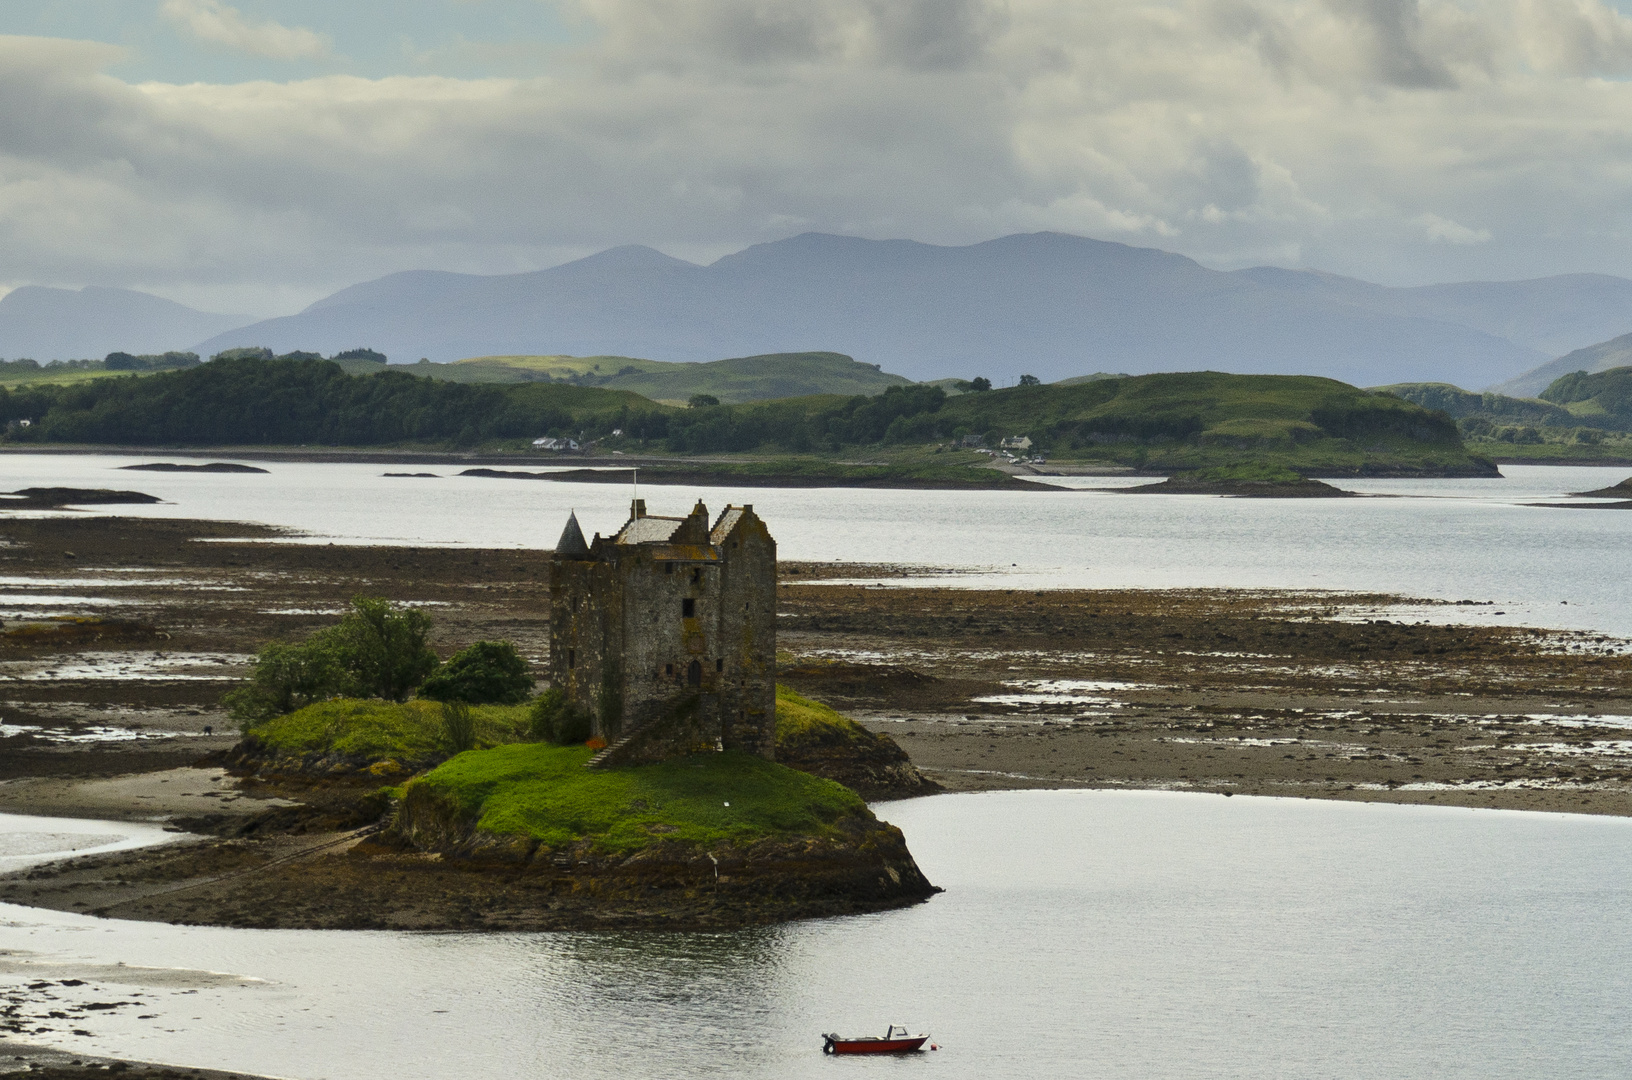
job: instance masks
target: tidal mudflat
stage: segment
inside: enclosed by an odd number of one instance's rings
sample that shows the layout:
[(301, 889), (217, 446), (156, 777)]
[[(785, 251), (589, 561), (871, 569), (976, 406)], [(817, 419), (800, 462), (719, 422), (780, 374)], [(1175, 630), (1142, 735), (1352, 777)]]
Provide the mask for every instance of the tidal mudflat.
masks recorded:
[[(1632, 812), (1632, 658), (1621, 641), (1599, 633), (1455, 624), (1456, 604), (1420, 605), (1398, 596), (1252, 590), (1036, 590), (915, 588), (910, 567), (887, 589), (854, 583), (889, 568), (788, 562), (778, 587), (783, 680), (896, 738), (926, 774), (951, 790), (1052, 787), (1148, 788), (1617, 814)], [(445, 925), (407, 911), (383, 923), (367, 889), (352, 907), (334, 901), (334, 887), (351, 879), (364, 825), (345, 803), (290, 783), (237, 784), (220, 771), (191, 771), (238, 736), (217, 701), (262, 641), (300, 635), (330, 622), (349, 597), (364, 592), (423, 607), (437, 618), (436, 644), (447, 651), (475, 639), (512, 639), (538, 671), (547, 652), (545, 559), (518, 549), (379, 547), (287, 544), (276, 530), (226, 523), (91, 517), (15, 519), (4, 524), (3, 574), (33, 593), (71, 575), (74, 596), (119, 605), (9, 620), (0, 638), (1, 810), (166, 818), (209, 839), (162, 851), (114, 854), (41, 869), (0, 884), (0, 899), (122, 917), (240, 925)], [(516, 898), (450, 870), (436, 888), (462, 896), (460, 926), (515, 926)], [(1434, 608), (1434, 621), (1404, 616)]]

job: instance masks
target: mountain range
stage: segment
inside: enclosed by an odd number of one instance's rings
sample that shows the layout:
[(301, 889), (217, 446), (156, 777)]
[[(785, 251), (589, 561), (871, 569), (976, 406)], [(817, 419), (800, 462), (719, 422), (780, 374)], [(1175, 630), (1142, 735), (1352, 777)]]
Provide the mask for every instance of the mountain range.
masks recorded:
[(1632, 334), (1625, 334), (1613, 339), (1575, 350), (1526, 373), (1489, 388), (1494, 392), (1519, 398), (1535, 398), (1553, 382), (1564, 375), (1579, 371), (1595, 373), (1618, 367), (1632, 366)]
[[(837, 351), (914, 379), (985, 375), (1001, 386), (1027, 373), (1051, 381), (1095, 371), (1137, 373), (1207, 369), (1246, 373), (1316, 373), (1359, 385), (1435, 381), (1477, 389), (1514, 379), (1561, 355), (1632, 331), (1632, 280), (1593, 273), (1518, 281), (1387, 287), (1317, 271), (1268, 268), (1216, 272), (1178, 254), (1055, 233), (1022, 234), (958, 248), (811, 233), (751, 247), (702, 267), (640, 246), (622, 247), (539, 272), (489, 276), (423, 271), (398, 273), (341, 290), (298, 313), (192, 338), (145, 343), (143, 349), (190, 347), (205, 355), (239, 345), (325, 352), (367, 346), (406, 363), (424, 357), (439, 363), (482, 355), (619, 355), (680, 362), (810, 350)], [(0, 353), (17, 354), (6, 319), (9, 296), (0, 302)]]
[(92, 286), (77, 290), (24, 285), (0, 298), (0, 357), (10, 360), (29, 358), (43, 363), (61, 359), (103, 359), (109, 352), (156, 353), (185, 348), (206, 337), (243, 325), (245, 316), (205, 313), (172, 301), (134, 290)]

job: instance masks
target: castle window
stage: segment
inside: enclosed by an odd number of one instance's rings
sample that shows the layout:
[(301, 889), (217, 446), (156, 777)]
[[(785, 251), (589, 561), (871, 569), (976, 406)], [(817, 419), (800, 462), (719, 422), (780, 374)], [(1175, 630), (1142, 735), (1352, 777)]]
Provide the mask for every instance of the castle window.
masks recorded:
[(665, 665), (665, 675), (672, 677), (674, 673), (674, 666), (672, 663)]
[(575, 650), (569, 648), (567, 655), (567, 665), (569, 668), (575, 668)]
[(696, 601), (692, 598), (684, 598), (682, 602), (682, 614), (684, 618), (691, 618), (696, 616)]
[(716, 661), (716, 672), (723, 672), (724, 666), (724, 661), (722, 657)]
[(665, 574), (672, 574), (674, 571), (674, 566), (673, 562), (665, 562)]
[(701, 568), (694, 567), (691, 576), (691, 580), (694, 584), (700, 582), (701, 578)]
[(702, 670), (700, 662), (694, 660), (689, 664), (687, 674), (687, 680), (688, 684), (695, 687), (701, 685)]

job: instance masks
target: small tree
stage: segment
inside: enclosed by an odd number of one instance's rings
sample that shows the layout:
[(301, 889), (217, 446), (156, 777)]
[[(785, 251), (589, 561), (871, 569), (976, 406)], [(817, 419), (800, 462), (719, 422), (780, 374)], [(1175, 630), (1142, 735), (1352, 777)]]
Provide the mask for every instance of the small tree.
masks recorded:
[(447, 702), (457, 701), (472, 704), (518, 704), (527, 700), (533, 688), (533, 681), (526, 664), (512, 643), (481, 641), (460, 650), (427, 679), (419, 691), (419, 697)]
[(708, 394), (700, 393), (690, 396), (688, 403), (689, 407), (694, 408), (700, 408), (719, 405), (721, 403), (719, 397)]
[(1038, 377), (1028, 374), (1023, 374), (1019, 380), (1019, 385), (1023, 387), (1026, 386), (1036, 386), (1041, 385), (1041, 381)]
[(356, 693), (401, 702), (439, 666), (440, 662), (426, 642), (433, 621), (424, 612), (414, 609), (399, 609), (383, 598), (358, 596), (352, 600), (352, 610), (343, 617), (339, 625), (322, 633), (332, 640), (337, 660), (351, 678)]
[(289, 712), (344, 691), (349, 680), (325, 635), (321, 633), (302, 643), (271, 643), (259, 650), (254, 671), (248, 684), (228, 693), (222, 700), (232, 716), (245, 726)]
[(576, 745), (588, 740), (592, 732), (592, 719), (588, 713), (573, 706), (562, 689), (552, 687), (535, 699), (529, 714), (532, 738), (560, 745)]

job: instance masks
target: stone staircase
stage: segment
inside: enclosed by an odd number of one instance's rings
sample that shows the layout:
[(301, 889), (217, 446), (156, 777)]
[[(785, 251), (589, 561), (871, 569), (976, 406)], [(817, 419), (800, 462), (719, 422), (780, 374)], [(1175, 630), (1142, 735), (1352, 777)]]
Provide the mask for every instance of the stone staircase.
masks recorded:
[(640, 735), (644, 729), (643, 725), (596, 752), (582, 767), (589, 769), (598, 769), (608, 767), (608, 762), (612, 761), (618, 753)]

